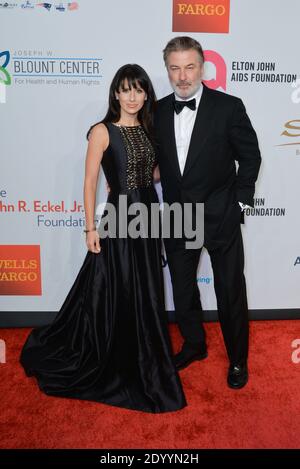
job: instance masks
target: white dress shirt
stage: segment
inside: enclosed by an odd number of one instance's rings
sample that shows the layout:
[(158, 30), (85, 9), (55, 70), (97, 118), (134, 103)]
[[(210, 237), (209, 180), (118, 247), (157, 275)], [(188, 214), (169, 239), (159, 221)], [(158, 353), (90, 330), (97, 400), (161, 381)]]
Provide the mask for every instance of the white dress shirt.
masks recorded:
[[(196, 99), (196, 109), (192, 110), (186, 106), (182, 110), (179, 114), (174, 113), (174, 122), (175, 136), (177, 152), (178, 160), (181, 174), (183, 174), (189, 148), (190, 144), (191, 137), (199, 105), (203, 90), (203, 86), (201, 83), (200, 87), (196, 93), (187, 100)], [(242, 211), (249, 207), (249, 206), (239, 202)], [(175, 94), (175, 99), (179, 101), (186, 101)]]
[[(188, 98), (188, 101), (194, 98), (196, 99), (196, 109), (192, 110), (186, 106), (182, 110), (179, 114), (174, 113), (174, 122), (175, 136), (177, 152), (178, 160), (181, 174), (183, 174), (193, 129), (198, 109), (199, 103), (202, 95), (203, 87), (202, 83), (197, 92), (192, 96)], [(175, 94), (175, 99), (179, 101), (186, 101), (181, 98)]]

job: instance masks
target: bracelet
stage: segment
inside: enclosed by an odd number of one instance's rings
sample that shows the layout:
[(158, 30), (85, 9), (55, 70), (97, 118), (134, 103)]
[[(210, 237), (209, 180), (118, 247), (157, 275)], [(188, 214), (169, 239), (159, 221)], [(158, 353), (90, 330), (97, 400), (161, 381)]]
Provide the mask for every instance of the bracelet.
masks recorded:
[(95, 227), (94, 228), (89, 230), (85, 229), (84, 228), (83, 232), (86, 233), (93, 231), (97, 231)]

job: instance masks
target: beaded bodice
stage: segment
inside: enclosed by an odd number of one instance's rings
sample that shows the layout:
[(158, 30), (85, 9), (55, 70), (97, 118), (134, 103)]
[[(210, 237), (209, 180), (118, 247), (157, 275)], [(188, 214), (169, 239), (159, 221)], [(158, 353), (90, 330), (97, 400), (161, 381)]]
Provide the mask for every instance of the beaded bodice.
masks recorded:
[(138, 189), (153, 187), (153, 172), (156, 162), (156, 157), (154, 148), (142, 125), (131, 127), (108, 123), (107, 126), (109, 133), (109, 145), (103, 154), (102, 165), (106, 178), (111, 190), (111, 195), (121, 193), (126, 193)]
[(155, 162), (155, 153), (153, 147), (142, 126), (136, 126), (132, 127), (124, 126), (118, 126), (122, 137), (127, 156), (126, 175), (126, 185), (128, 190), (136, 189), (142, 187), (148, 187), (152, 185), (153, 181), (153, 170)]

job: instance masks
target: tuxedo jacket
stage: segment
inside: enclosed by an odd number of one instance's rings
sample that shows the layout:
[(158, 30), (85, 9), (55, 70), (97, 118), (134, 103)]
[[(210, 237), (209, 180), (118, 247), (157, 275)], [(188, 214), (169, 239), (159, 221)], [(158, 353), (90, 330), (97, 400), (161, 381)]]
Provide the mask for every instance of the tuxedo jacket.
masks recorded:
[[(183, 174), (181, 175), (177, 154), (174, 125), (173, 93), (158, 101), (155, 116), (155, 131), (157, 146), (157, 154), (160, 171), (163, 196), (163, 201), (169, 203), (204, 203), (204, 245), (209, 248), (217, 247), (227, 242), (242, 221), (241, 209), (238, 202), (253, 206), (253, 200), (256, 180), (258, 175), (261, 159), (257, 138), (241, 99), (209, 88), (203, 85), (203, 91), (197, 113)], [(170, 247), (173, 240), (165, 240), (166, 247)]]

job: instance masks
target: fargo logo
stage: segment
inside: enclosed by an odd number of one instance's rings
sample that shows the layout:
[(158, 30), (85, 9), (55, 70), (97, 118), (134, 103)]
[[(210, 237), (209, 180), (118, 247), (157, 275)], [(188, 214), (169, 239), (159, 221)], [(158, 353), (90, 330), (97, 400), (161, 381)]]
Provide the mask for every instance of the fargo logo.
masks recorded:
[(205, 62), (204, 65), (204, 82), (209, 88), (226, 90), (226, 83), (227, 69), (226, 64), (223, 58), (220, 54), (215, 51), (211, 50), (205, 50), (204, 53)]
[(41, 295), (41, 279), (40, 256), (40, 245), (0, 245), (0, 295)]
[(191, 0), (188, 2), (184, 2), (181, 0), (173, 0), (173, 31), (180, 32), (180, 31), (195, 32), (228, 33), (229, 29), (230, 4), (230, 0), (202, 0), (200, 3), (199, 0)]
[(4, 51), (0, 52), (0, 103), (6, 103), (6, 86), (11, 84), (11, 77), (9, 73), (6, 68), (10, 60), (10, 55), (9, 51)]

